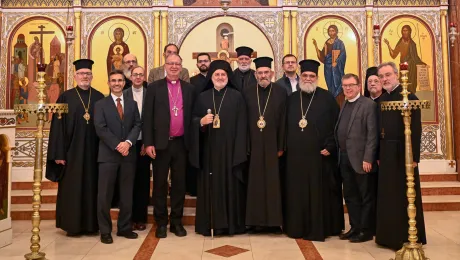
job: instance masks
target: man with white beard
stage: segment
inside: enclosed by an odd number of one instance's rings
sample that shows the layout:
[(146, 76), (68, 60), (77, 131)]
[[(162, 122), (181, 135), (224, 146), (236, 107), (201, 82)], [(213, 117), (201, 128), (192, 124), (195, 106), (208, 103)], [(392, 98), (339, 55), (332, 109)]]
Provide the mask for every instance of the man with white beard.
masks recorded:
[[(133, 83), (131, 79), (131, 73), (133, 68), (138, 66), (137, 58), (135, 55), (128, 53), (123, 57), (122, 62), (122, 66), (123, 72), (125, 79), (125, 85), (123, 89), (124, 90), (125, 90), (131, 87)], [(147, 89), (147, 82), (143, 80), (143, 87)]]
[(317, 86), (319, 61), (311, 60), (304, 60), (299, 63), (301, 70), (299, 86), (301, 91), (294, 92), (287, 100), (286, 159), (286, 171), (284, 185), (284, 230), (289, 237), (317, 241), (324, 241), (326, 237), (339, 234), (344, 227), (343, 203), (340, 176), (338, 172), (337, 148), (334, 136), (334, 129), (339, 113), (339, 107), (334, 97), (326, 90)]
[(238, 68), (234, 70), (233, 75), (233, 81), (236, 85), (237, 89), (241, 92), (246, 88), (249, 87), (255, 88), (257, 85), (257, 81), (255, 77), (255, 71), (250, 68), (253, 49), (245, 46), (240, 47), (236, 48), (237, 56), (237, 60)]

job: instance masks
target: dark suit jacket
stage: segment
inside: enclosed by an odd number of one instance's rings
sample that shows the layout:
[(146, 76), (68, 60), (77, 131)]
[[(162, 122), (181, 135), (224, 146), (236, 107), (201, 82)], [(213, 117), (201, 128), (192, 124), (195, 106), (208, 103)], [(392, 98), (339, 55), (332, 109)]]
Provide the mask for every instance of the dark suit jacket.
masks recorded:
[(337, 136), (338, 125), (344, 123), (348, 125), (348, 129), (346, 143), (346, 149), (348, 154), (350, 154), (349, 159), (354, 170), (358, 173), (365, 174), (362, 166), (364, 161), (374, 164), (375, 163), (378, 144), (377, 113), (376, 104), (371, 99), (361, 96), (354, 102), (357, 102), (353, 109), (349, 123), (340, 121), (345, 103), (343, 104), (334, 131), (336, 142), (338, 145), (338, 134)]
[[(142, 131), (143, 135), (143, 142), (145, 146), (153, 146), (158, 150), (166, 149), (169, 141), (170, 119), (170, 112), (169, 97), (167, 83), (166, 79), (162, 79), (149, 84), (147, 91), (146, 101), (143, 107), (143, 127)], [(188, 149), (190, 137), (190, 127), (192, 116), (192, 109), (195, 97), (195, 93), (194, 86), (187, 82), (180, 80), (183, 102), (183, 112), (184, 136), (186, 148)]]
[[(148, 82), (149, 84), (154, 82), (155, 81), (166, 78), (165, 77), (165, 74), (164, 65), (157, 67), (150, 70), (148, 77)], [(190, 79), (188, 70), (186, 68), (182, 68), (182, 69), (179, 75), (179, 78), (184, 81), (189, 82), (190, 82)]]
[[(125, 161), (136, 162), (136, 142), (142, 127), (142, 122), (138, 111), (137, 104), (134, 100), (127, 98), (123, 96), (124, 107), (123, 120), (121, 120), (117, 110), (116, 105), (111, 95), (110, 95), (100, 100), (95, 104), (94, 117), (95, 130), (100, 139), (98, 157), (98, 162), (121, 162)], [(119, 143), (128, 140), (133, 144), (129, 151), (129, 155), (125, 157), (120, 154), (116, 149)]]
[[(292, 93), (292, 89), (291, 84), (289, 79), (284, 73), (283, 77), (282, 77), (275, 82), (277, 84), (283, 87), (286, 91), (289, 97), (293, 92)], [(296, 88), (298, 92), (300, 89), (299, 84), (298, 82)], [(299, 83), (300, 79), (298, 75), (296, 75)]]

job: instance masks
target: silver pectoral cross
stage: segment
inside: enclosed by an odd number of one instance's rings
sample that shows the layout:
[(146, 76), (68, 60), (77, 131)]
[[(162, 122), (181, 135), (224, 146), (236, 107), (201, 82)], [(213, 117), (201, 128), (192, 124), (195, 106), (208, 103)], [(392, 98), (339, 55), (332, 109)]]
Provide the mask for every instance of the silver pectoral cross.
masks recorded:
[(178, 115), (178, 110), (179, 110), (175, 105), (172, 109), (172, 111), (173, 111), (175, 116), (177, 117)]

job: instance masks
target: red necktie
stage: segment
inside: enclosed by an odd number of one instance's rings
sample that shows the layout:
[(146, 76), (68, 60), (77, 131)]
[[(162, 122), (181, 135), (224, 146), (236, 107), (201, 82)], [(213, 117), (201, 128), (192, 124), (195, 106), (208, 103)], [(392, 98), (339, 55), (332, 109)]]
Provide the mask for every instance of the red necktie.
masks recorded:
[(118, 113), (120, 117), (121, 120), (123, 120), (123, 110), (120, 100), (121, 102), (121, 98), (118, 98), (116, 99), (117, 103), (117, 107)]

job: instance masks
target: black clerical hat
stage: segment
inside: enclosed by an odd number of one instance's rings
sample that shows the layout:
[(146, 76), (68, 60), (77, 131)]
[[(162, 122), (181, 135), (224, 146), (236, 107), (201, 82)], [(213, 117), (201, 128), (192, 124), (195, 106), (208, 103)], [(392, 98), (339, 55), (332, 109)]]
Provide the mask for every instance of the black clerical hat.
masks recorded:
[(95, 62), (89, 59), (80, 59), (73, 62), (73, 63), (75, 66), (75, 71), (77, 71), (81, 69), (88, 69), (92, 70), (92, 66), (94, 63)]
[(256, 68), (256, 69), (260, 67), (265, 67), (272, 68), (271, 64), (273, 60), (272, 58), (268, 57), (258, 57), (260, 58), (256, 58), (254, 61)]
[(318, 68), (320, 65), (319, 61), (308, 59), (307, 60), (303, 60), (299, 62), (299, 64), (301, 68), (301, 73), (305, 72), (306, 71), (315, 72), (313, 73), (318, 74)]
[(253, 53), (253, 49), (249, 47), (243, 46), (236, 48), (237, 56), (238, 57), (243, 55), (251, 57), (252, 53)]
[(371, 67), (367, 69), (366, 74), (365, 82), (364, 87), (364, 96), (369, 97), (370, 95), (369, 91), (368, 90), (368, 85), (367, 81), (369, 77), (373, 75), (378, 76), (378, 68), (376, 67)]
[(235, 85), (232, 82), (233, 75), (233, 71), (230, 65), (227, 61), (223, 60), (215, 60), (211, 62), (206, 78), (207, 81), (206, 86), (203, 91), (213, 88), (212, 76), (215, 71), (220, 69), (226, 71), (229, 82), (228, 80), (227, 86), (234, 88)]

